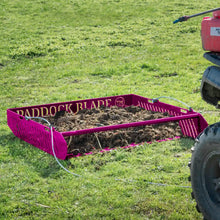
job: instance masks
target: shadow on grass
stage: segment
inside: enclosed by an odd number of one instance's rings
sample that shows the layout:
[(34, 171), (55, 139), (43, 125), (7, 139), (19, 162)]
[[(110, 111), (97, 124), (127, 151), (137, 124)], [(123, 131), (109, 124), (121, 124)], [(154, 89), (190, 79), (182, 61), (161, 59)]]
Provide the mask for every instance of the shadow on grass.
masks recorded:
[[(50, 177), (53, 178), (57, 178), (61, 176), (59, 175), (63, 175), (58, 171), (62, 170), (56, 161), (54, 157), (39, 149), (14, 136), (13, 134), (7, 134), (9, 135), (5, 135), (1, 136), (0, 144), (4, 147), (8, 149), (9, 154), (9, 158), (10, 156), (14, 159), (13, 160), (17, 161), (21, 160), (29, 166), (31, 167), (37, 172), (44, 178)], [(181, 138), (177, 140), (174, 140), (177, 142), (173, 144), (171, 140), (170, 144), (173, 145), (170, 150), (175, 153), (176, 153), (189, 150), (194, 144), (194, 139), (190, 138)], [(62, 165), (67, 168), (72, 166), (70, 160), (66, 160), (61, 162)], [(167, 142), (169, 146), (169, 141), (165, 141)]]
[[(15, 162), (20, 160), (27, 164), (30, 168), (31, 167), (43, 177), (45, 178), (49, 177), (54, 178), (56, 178), (62, 174), (59, 172), (61, 169), (60, 167), (53, 156), (48, 154), (18, 138), (12, 134), (8, 134), (10, 135), (4, 135), (0, 137), (1, 140), (0, 143), (5, 149), (8, 149), (8, 157), (9, 161), (11, 156)], [(66, 160), (61, 162), (65, 167), (67, 167), (71, 165), (70, 161)], [(7, 158), (4, 159), (7, 160)]]
[(188, 137), (184, 137), (179, 139), (179, 144), (182, 150), (186, 151), (187, 150), (191, 149), (195, 142), (195, 139)]

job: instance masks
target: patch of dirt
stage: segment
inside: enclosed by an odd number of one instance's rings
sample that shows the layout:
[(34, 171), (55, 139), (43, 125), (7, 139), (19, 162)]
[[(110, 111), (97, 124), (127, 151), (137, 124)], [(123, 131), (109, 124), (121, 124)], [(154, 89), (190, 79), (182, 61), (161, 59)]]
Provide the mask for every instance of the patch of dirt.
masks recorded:
[[(135, 143), (136, 144), (146, 142), (150, 142), (178, 136), (182, 136), (181, 130), (177, 122), (170, 122), (168, 123), (134, 127), (89, 134), (70, 136), (72, 137), (64, 137), (68, 145), (68, 152), (74, 155), (87, 153), (93, 151), (99, 151), (107, 147), (112, 148), (120, 147)], [(110, 108), (102, 106), (99, 109), (85, 109), (80, 111), (76, 114), (72, 114), (64, 111), (59, 112), (53, 117), (47, 118), (55, 129), (60, 132), (70, 131), (93, 128), (95, 127), (113, 125), (149, 120), (167, 117), (172, 117), (165, 113), (148, 111), (142, 108), (135, 106), (130, 106), (125, 108), (121, 108), (114, 106)]]

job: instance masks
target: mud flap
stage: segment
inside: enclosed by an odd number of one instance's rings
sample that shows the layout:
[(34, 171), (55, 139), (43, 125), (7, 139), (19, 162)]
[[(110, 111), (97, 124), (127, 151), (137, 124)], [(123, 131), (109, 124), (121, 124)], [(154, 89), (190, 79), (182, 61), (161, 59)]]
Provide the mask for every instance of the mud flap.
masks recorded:
[(204, 57), (205, 58), (209, 61), (219, 66), (220, 66), (220, 53), (214, 52), (207, 52), (203, 55)]
[(220, 100), (220, 67), (216, 66), (211, 66), (207, 68), (204, 73), (203, 76), (200, 89), (201, 95), (202, 97), (206, 102), (215, 106), (220, 109), (220, 105), (218, 103)]

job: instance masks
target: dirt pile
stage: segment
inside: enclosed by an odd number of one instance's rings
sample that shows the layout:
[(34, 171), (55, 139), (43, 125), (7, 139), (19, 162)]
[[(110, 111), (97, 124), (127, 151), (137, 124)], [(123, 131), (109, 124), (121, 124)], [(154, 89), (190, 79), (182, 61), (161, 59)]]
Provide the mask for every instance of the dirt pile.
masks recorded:
[[(178, 122), (168, 122), (170, 123), (134, 127), (123, 129), (81, 135), (77, 135), (69, 137), (64, 137), (68, 145), (68, 153), (74, 154), (74, 155), (86, 153), (93, 151), (99, 151), (107, 147), (112, 148), (124, 146), (134, 143), (150, 142), (167, 138), (171, 138), (182, 135)], [(167, 117), (171, 117), (166, 113), (148, 111), (142, 108), (135, 106), (131, 106), (124, 108), (120, 108), (115, 106), (110, 108), (102, 106), (99, 109), (85, 109), (80, 111), (76, 114), (60, 111), (53, 117), (47, 118), (55, 129), (60, 132), (86, 129), (103, 126), (122, 124), (134, 122), (143, 121)]]

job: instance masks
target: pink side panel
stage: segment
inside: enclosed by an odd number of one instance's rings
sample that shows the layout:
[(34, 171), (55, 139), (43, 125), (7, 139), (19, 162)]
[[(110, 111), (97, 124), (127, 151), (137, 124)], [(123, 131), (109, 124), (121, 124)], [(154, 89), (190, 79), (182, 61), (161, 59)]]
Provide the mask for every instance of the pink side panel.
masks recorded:
[(173, 116), (175, 117), (183, 115), (189, 115), (198, 114), (198, 117), (190, 119), (187, 119), (179, 120), (179, 124), (181, 128), (183, 135), (186, 136), (190, 137), (195, 138), (208, 126), (208, 124), (201, 114), (195, 112), (195, 111), (187, 109), (182, 108), (168, 104), (161, 102), (156, 102), (152, 103), (151, 99), (135, 95), (133, 97), (133, 101), (132, 103), (139, 106), (151, 111), (167, 112), (168, 114)]
[[(8, 125), (14, 134), (14, 135), (30, 144), (31, 144), (40, 149), (52, 155), (53, 155), (53, 153), (51, 143), (51, 133), (48, 127), (44, 126), (40, 124), (30, 120), (26, 120), (23, 116), (19, 116), (19, 115), (7, 109), (7, 113)], [(54, 130), (53, 132), (54, 140), (54, 148), (57, 158), (65, 160), (67, 153), (67, 145), (62, 135), (58, 132)]]
[(35, 117), (54, 116), (56, 112), (61, 111), (67, 111), (72, 113), (76, 113), (81, 110), (83, 109), (87, 109), (98, 108), (103, 105), (107, 107), (115, 106), (122, 107), (128, 106), (132, 105), (132, 99), (133, 95), (124, 95), (120, 96), (115, 96), (99, 98), (90, 99), (73, 101), (68, 102), (56, 103), (40, 105), (24, 107), (15, 108), (9, 109), (12, 111), (17, 113), (18, 114), (24, 116)]

